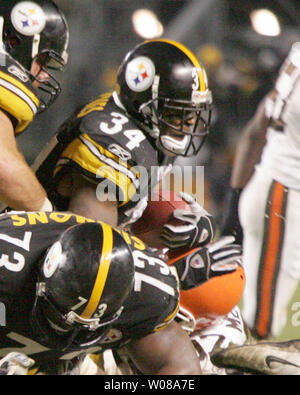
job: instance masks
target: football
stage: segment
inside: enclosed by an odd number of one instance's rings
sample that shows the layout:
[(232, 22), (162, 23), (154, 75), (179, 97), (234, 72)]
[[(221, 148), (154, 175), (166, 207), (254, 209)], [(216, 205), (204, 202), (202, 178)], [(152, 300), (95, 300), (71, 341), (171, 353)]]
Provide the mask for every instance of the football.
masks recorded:
[(179, 221), (170, 217), (175, 209), (191, 210), (189, 204), (186, 202), (175, 192), (167, 190), (161, 190), (157, 192), (153, 192), (146, 208), (141, 218), (131, 226), (131, 231), (148, 245), (153, 248), (162, 249), (164, 247), (160, 239), (160, 235), (163, 229), (163, 225), (167, 223), (174, 224)]

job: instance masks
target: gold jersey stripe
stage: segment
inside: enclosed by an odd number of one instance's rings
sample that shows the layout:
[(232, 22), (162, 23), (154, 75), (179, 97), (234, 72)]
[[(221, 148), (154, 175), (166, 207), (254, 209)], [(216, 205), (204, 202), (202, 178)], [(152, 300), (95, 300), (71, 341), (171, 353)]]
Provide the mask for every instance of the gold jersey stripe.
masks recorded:
[(152, 40), (150, 41), (165, 42), (171, 44), (178, 48), (183, 52), (185, 53), (187, 57), (191, 60), (192, 63), (195, 67), (198, 73), (200, 88), (201, 91), (205, 91), (207, 88), (205, 81), (205, 77), (200, 63), (196, 56), (193, 53), (193, 52), (184, 45), (178, 42), (168, 39), (155, 39), (157, 40)]
[(85, 139), (89, 141), (104, 155), (108, 158), (109, 158), (113, 159), (120, 167), (120, 165), (128, 169), (131, 167), (126, 161), (122, 161), (118, 156), (107, 150), (99, 144), (94, 141), (90, 136), (85, 133), (81, 136)]
[(111, 96), (112, 92), (110, 92), (101, 95), (91, 102), (84, 106), (77, 116), (79, 118), (81, 118), (87, 115), (92, 112), (97, 111), (102, 111), (107, 103), (109, 99)]
[(32, 121), (34, 117), (34, 114), (30, 106), (22, 99), (14, 93), (4, 87), (3, 88), (0, 83), (0, 110), (1, 108), (18, 120), (18, 124), (15, 129), (15, 134), (21, 133)]
[(36, 106), (37, 108), (39, 105), (39, 100), (37, 96), (31, 91), (22, 83), (14, 78), (1, 71), (0, 72), (0, 78), (4, 79), (5, 80), (21, 90), (24, 94), (28, 96), (28, 97)]
[(113, 246), (113, 232), (111, 227), (105, 223), (101, 223), (103, 232), (103, 236), (101, 256), (99, 268), (91, 295), (87, 305), (84, 311), (82, 312), (81, 317), (87, 319), (91, 318), (95, 312), (100, 303), (103, 292), (109, 271), (110, 267), (111, 259), (111, 254)]
[[(99, 178), (106, 178), (119, 188), (121, 189), (123, 196), (123, 200), (121, 205), (125, 205), (133, 196), (137, 192), (132, 180), (125, 174), (113, 168), (109, 165), (105, 163), (93, 154), (90, 150), (81, 140), (77, 138), (71, 142), (62, 155), (62, 159), (66, 158), (70, 159), (76, 163), (81, 167), (89, 172)], [(58, 166), (55, 173), (56, 175), (59, 168)]]
[(140, 173), (126, 161), (121, 160), (118, 156), (112, 153), (97, 143), (86, 134), (83, 134), (79, 139), (88, 147), (92, 154), (102, 162), (111, 167), (115, 170), (123, 174), (130, 179), (136, 189), (139, 185)]

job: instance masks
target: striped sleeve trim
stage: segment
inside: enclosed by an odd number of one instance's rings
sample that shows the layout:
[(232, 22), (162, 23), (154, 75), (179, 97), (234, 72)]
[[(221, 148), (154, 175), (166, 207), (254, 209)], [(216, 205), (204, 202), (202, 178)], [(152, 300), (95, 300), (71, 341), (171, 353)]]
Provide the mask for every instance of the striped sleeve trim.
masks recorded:
[(0, 77), (1, 85), (6, 87), (8, 89), (17, 94), (21, 98), (29, 105), (35, 115), (39, 106), (39, 100), (36, 95), (32, 92), (22, 83), (18, 81), (14, 78), (8, 75), (1, 71), (0, 72)]
[[(57, 174), (64, 164), (65, 165), (71, 163), (71, 161), (82, 169), (84, 174), (88, 174), (94, 178), (94, 180), (106, 179), (113, 183), (115, 186), (121, 190), (122, 200), (121, 197), (118, 204), (122, 206), (129, 202), (135, 194), (137, 189), (139, 186), (139, 173), (135, 173), (123, 165), (107, 155), (111, 154), (102, 147), (101, 150), (95, 146), (87, 139), (82, 137), (76, 139), (66, 148), (56, 166), (55, 174)], [(102, 149), (106, 154), (102, 153)]]
[(9, 90), (18, 96), (24, 101), (26, 102), (31, 109), (33, 114), (35, 115), (37, 111), (37, 107), (33, 101), (20, 89), (6, 81), (0, 78), (0, 85), (5, 88)]
[(132, 167), (130, 169), (126, 162), (121, 160), (115, 155), (98, 144), (97, 144), (91, 139), (86, 135), (80, 137), (81, 142), (86, 145), (93, 155), (97, 157), (101, 161), (112, 167), (114, 169), (120, 172), (130, 179), (136, 189), (139, 187), (139, 173), (135, 171)]
[(15, 118), (18, 122), (15, 132), (18, 133), (22, 132), (32, 121), (38, 110), (39, 102), (38, 98), (23, 84), (12, 77), (0, 71), (0, 107)]

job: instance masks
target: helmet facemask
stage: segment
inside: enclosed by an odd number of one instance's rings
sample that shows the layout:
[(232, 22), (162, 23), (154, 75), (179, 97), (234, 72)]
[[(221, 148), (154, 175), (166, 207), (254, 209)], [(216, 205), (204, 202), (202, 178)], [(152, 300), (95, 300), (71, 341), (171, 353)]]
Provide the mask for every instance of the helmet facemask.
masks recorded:
[(195, 103), (183, 100), (177, 100), (166, 98), (155, 98), (140, 107), (140, 112), (143, 116), (147, 126), (147, 130), (151, 136), (156, 139), (157, 147), (166, 154), (172, 156), (179, 156), (190, 157), (196, 155), (204, 144), (209, 133), (212, 109), (211, 102), (212, 104), (211, 92), (208, 90), (201, 94), (201, 100)]
[(32, 313), (33, 324), (44, 336), (49, 337), (49, 331), (54, 331), (61, 337), (60, 347), (63, 347), (63, 351), (70, 350), (78, 345), (83, 349), (100, 343), (108, 333), (111, 328), (113, 323), (119, 318), (123, 310), (123, 305), (112, 317), (102, 318), (97, 316), (86, 319), (79, 316), (78, 314), (71, 310), (64, 315), (55, 304), (51, 301), (51, 297), (47, 294), (46, 284), (42, 282), (38, 282), (37, 284), (35, 301)]
[(179, 308), (178, 312), (176, 316), (176, 321), (179, 322), (183, 330), (189, 333), (189, 334), (193, 333), (196, 327), (196, 322), (195, 318), (192, 313), (188, 310), (184, 308), (180, 305)]
[(66, 64), (66, 61), (54, 51), (48, 50), (44, 51), (34, 59), (40, 67), (39, 73), (41, 72), (47, 73), (48, 76), (46, 80), (39, 79), (39, 74), (35, 76), (30, 72), (27, 71), (33, 84), (40, 92), (39, 96), (40, 104), (38, 111), (38, 114), (42, 112), (52, 105), (53, 103), (61, 93), (61, 87), (58, 81), (50, 71), (50, 70), (57, 71), (63, 71)]

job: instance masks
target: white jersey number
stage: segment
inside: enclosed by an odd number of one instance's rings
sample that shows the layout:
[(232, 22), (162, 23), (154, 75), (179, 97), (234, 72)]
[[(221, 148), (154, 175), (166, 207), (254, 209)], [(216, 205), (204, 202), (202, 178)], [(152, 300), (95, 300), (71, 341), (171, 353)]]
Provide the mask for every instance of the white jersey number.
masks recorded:
[[(25, 264), (25, 259), (23, 255), (17, 252), (14, 252), (13, 255), (14, 262), (9, 261), (9, 256), (6, 254), (2, 254), (0, 258), (0, 267), (4, 266), (7, 270), (15, 272), (18, 272), (22, 270)], [(27, 251), (31, 250), (30, 249), (30, 243), (32, 235), (32, 232), (25, 232), (24, 237), (23, 239), (19, 239), (11, 237), (5, 234), (0, 234), (0, 240), (3, 240), (9, 243), (17, 246)]]
[[(109, 126), (107, 122), (101, 122), (99, 126), (101, 131), (107, 134), (112, 135), (122, 132), (124, 125), (129, 122), (129, 119), (125, 116), (121, 114), (116, 112), (112, 112), (111, 115), (112, 116), (111, 121), (113, 125)], [(132, 129), (128, 130), (125, 130), (123, 133), (127, 138), (129, 140), (126, 146), (129, 150), (133, 150), (134, 148), (139, 147), (140, 143), (146, 138), (144, 134), (138, 129)]]
[[(146, 283), (161, 290), (162, 291), (167, 293), (173, 296), (175, 295), (175, 289), (161, 281), (153, 277), (137, 271), (135, 273), (135, 283), (134, 290), (137, 292), (141, 292), (143, 282)], [(149, 256), (140, 251), (137, 250), (133, 251), (134, 263), (137, 268), (144, 268), (146, 263), (152, 266), (159, 265), (159, 270), (162, 275), (170, 275), (171, 272), (169, 267), (161, 260), (157, 258)]]

